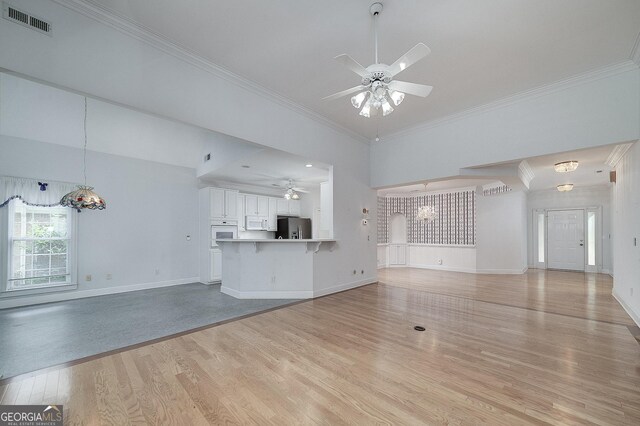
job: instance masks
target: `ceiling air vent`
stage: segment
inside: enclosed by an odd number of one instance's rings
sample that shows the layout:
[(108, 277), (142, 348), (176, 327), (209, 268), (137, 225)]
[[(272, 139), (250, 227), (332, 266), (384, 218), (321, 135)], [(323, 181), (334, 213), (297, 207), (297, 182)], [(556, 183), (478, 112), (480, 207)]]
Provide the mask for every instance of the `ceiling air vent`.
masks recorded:
[(17, 9), (11, 5), (3, 2), (3, 17), (8, 20), (46, 34), (51, 34), (52, 30), (51, 24), (41, 19), (31, 15), (23, 11)]

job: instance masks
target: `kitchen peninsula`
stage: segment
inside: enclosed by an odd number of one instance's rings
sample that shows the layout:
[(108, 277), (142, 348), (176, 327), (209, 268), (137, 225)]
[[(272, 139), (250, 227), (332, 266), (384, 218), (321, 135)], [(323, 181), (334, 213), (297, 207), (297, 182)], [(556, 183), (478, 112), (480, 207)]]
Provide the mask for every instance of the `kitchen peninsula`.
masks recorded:
[(337, 243), (333, 239), (216, 239), (217, 245), (221, 247), (223, 264), (221, 292), (237, 298), (246, 299), (302, 299), (315, 297), (319, 295), (314, 290), (314, 261), (316, 256), (321, 255), (323, 251), (332, 251)]

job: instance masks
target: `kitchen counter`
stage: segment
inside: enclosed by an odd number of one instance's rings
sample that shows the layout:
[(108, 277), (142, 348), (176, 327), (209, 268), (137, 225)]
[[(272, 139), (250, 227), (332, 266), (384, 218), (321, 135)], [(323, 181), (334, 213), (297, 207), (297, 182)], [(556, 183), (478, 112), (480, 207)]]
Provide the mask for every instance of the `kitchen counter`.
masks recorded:
[(290, 244), (292, 243), (297, 244), (306, 243), (306, 252), (312, 251), (316, 254), (324, 243), (329, 246), (329, 251), (333, 251), (336, 240), (330, 239), (217, 239), (216, 242), (220, 245), (231, 243), (232, 244), (244, 244), (249, 243), (253, 244), (254, 250), (256, 253), (262, 245), (275, 243), (278, 244)]
[(222, 252), (222, 280), (221, 291), (236, 298), (249, 299), (300, 299), (311, 298), (317, 295), (314, 289), (314, 262), (323, 257), (327, 257), (329, 251), (333, 251), (337, 244), (337, 240), (329, 239), (217, 239), (216, 241)]

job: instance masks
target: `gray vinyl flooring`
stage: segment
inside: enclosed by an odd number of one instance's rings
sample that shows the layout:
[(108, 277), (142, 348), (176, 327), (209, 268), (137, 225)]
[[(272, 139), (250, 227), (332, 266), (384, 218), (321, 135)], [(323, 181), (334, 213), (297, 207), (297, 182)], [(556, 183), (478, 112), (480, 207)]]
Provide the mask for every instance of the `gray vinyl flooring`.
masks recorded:
[(0, 310), (0, 374), (5, 378), (162, 337), (290, 303), (293, 300), (240, 300), (220, 292), (220, 285), (207, 286), (195, 283), (184, 285), (101, 296), (25, 307)]

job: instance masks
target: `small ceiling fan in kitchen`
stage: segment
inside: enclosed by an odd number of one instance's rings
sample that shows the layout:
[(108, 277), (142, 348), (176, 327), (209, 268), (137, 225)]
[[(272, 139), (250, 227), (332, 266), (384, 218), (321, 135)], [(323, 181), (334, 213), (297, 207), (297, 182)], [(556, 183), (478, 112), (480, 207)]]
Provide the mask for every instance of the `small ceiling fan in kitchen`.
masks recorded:
[(431, 51), (425, 44), (419, 43), (390, 65), (379, 63), (378, 52), (377, 19), (383, 8), (382, 3), (377, 2), (370, 5), (370, 12), (374, 21), (374, 64), (364, 67), (347, 54), (339, 55), (333, 58), (361, 77), (361, 84), (351, 88), (323, 98), (325, 100), (334, 100), (354, 93), (361, 92), (351, 97), (351, 102), (354, 107), (361, 110), (360, 115), (368, 118), (382, 108), (383, 117), (394, 111), (392, 103), (397, 106), (404, 100), (405, 94), (423, 97), (428, 96), (433, 88), (432, 86), (394, 80), (395, 76), (428, 55)]
[(306, 191), (302, 188), (294, 187), (292, 179), (289, 179), (286, 185), (286, 190), (284, 194), (284, 198), (288, 200), (290, 199), (295, 200), (301, 199), (299, 193), (304, 193), (308, 192)]

